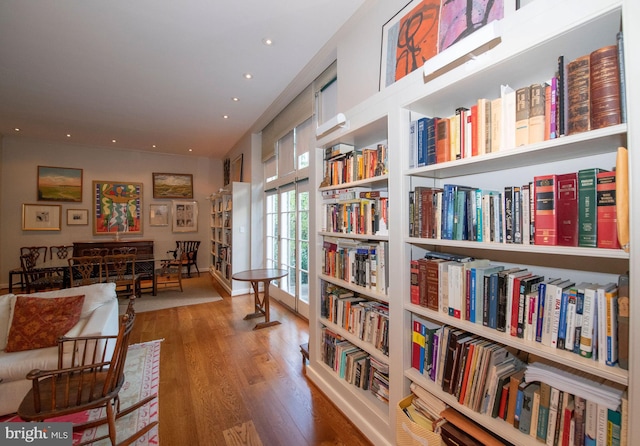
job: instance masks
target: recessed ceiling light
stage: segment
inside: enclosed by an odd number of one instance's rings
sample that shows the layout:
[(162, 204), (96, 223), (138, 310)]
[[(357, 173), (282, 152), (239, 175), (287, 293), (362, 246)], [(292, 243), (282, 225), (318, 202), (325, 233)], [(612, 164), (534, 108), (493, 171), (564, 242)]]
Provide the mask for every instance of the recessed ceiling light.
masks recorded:
[(239, 100), (239, 98), (235, 97), (234, 97), (231, 99), (235, 102), (238, 102)]
[(269, 38), (263, 38), (262, 41), (263, 44), (269, 46), (273, 45), (273, 40)]
[(188, 151), (191, 152), (194, 150), (191, 148), (189, 148)]
[(14, 131), (19, 132), (20, 130), (20, 128), (14, 128)]
[(152, 148), (156, 148), (156, 145), (154, 144), (153, 143)]
[(230, 117), (227, 115), (223, 115), (224, 120), (225, 119), (228, 119)]
[(244, 73), (243, 76), (246, 79), (252, 79), (253, 77), (251, 73)]
[(71, 134), (66, 134), (66, 135), (69, 139), (71, 136)]
[(116, 139), (112, 139), (112, 143), (116, 143), (117, 142)]

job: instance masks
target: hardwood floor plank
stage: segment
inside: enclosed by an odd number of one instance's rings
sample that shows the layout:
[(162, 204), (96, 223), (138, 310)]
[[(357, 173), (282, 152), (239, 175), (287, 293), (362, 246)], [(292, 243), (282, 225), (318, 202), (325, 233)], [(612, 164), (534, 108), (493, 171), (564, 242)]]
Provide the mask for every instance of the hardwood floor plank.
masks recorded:
[[(234, 446), (241, 445), (342, 445), (355, 446), (371, 444), (349, 421), (304, 375), (299, 346), (308, 340), (308, 323), (277, 303), (271, 304), (272, 318), (282, 324), (260, 330), (253, 330), (256, 321), (242, 320), (245, 315), (253, 311), (253, 295), (231, 297), (219, 290), (224, 300), (219, 302), (173, 308), (138, 314), (130, 342), (142, 342), (162, 338), (159, 400), (160, 406), (159, 442), (166, 446), (182, 444)], [(190, 283), (201, 279), (193, 278), (184, 282)]]
[(227, 446), (263, 446), (253, 424), (251, 421), (250, 421), (226, 430), (224, 432), (225, 441)]

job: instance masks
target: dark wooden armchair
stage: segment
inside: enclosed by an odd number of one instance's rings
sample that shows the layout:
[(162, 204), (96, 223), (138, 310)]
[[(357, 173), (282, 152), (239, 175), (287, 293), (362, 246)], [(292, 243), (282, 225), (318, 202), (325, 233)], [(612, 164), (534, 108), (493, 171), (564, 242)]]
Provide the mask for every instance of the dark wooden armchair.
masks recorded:
[(22, 254), (20, 258), (24, 281), (27, 294), (33, 292), (63, 288), (63, 275), (54, 274), (55, 270), (44, 270), (36, 266), (36, 257), (30, 254)]
[(199, 241), (176, 241), (176, 249), (168, 251), (168, 253), (172, 253), (175, 260), (180, 262), (182, 266), (187, 268), (187, 276), (191, 278), (191, 266), (195, 266), (198, 276), (200, 275), (197, 263), (197, 255), (199, 246), (201, 242)]
[(116, 293), (120, 296), (140, 296), (140, 283), (142, 275), (136, 272), (136, 254), (116, 254), (108, 255), (104, 257), (105, 282), (112, 282), (116, 284)]
[(108, 434), (82, 445), (109, 438), (112, 445), (129, 445), (156, 425), (157, 421), (151, 423), (128, 438), (116, 444), (116, 420), (121, 417), (130, 413), (156, 398), (156, 393), (123, 410), (120, 409), (119, 392), (125, 380), (124, 367), (127, 355), (130, 334), (135, 320), (134, 299), (131, 298), (126, 313), (121, 316), (118, 336), (95, 336), (71, 338), (60, 338), (58, 345), (58, 369), (49, 371), (33, 370), (26, 377), (32, 381), (32, 388), (24, 398), (18, 410), (18, 416), (27, 421), (38, 421), (97, 408), (106, 408), (106, 417), (73, 426), (74, 432), (108, 423)]

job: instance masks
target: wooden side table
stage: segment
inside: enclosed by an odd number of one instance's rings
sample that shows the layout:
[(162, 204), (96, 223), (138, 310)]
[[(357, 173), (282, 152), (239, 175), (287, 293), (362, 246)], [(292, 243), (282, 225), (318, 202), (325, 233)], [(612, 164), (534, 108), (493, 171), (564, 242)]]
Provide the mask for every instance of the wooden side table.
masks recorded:
[[(270, 321), (269, 302), (269, 290), (270, 282), (288, 275), (288, 271), (284, 269), (270, 268), (265, 269), (256, 269), (239, 272), (232, 276), (232, 280), (246, 281), (250, 282), (254, 291), (254, 302), (255, 312), (245, 316), (245, 320), (264, 316), (266, 321), (256, 324), (253, 330), (280, 324), (280, 321)], [(259, 283), (263, 283), (263, 296), (260, 300), (259, 287)]]

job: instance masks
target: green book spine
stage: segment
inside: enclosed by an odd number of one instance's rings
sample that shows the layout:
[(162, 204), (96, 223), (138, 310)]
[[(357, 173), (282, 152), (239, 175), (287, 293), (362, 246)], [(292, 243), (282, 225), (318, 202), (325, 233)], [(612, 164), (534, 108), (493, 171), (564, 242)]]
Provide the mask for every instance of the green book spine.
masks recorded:
[(582, 247), (597, 247), (597, 228), (596, 183), (596, 174), (605, 170), (598, 168), (591, 168), (578, 171), (578, 197), (579, 201), (578, 220), (578, 245)]
[(536, 435), (537, 439), (543, 442), (546, 442), (548, 423), (551, 388), (549, 384), (544, 383), (540, 383), (540, 402), (538, 415)]

